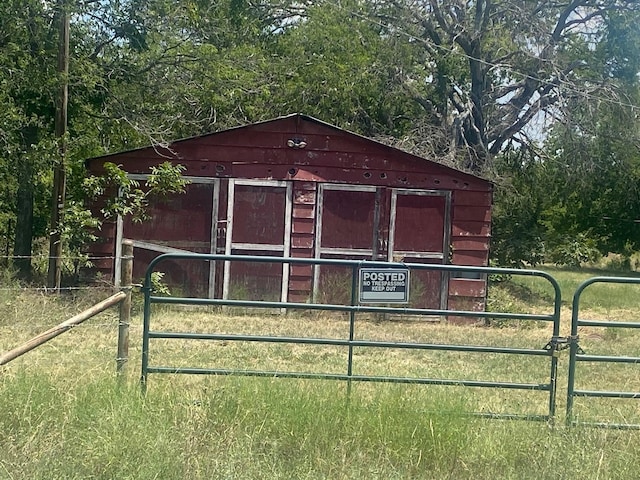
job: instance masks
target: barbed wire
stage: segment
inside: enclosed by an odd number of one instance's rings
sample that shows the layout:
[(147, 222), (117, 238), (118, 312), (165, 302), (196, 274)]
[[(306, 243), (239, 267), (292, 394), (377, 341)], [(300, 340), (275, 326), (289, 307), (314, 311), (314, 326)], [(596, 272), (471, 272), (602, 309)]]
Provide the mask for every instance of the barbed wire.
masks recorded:
[(50, 256), (47, 254), (39, 254), (37, 255), (0, 255), (0, 259), (8, 260), (23, 259), (34, 259), (43, 260), (48, 259), (73, 260), (81, 260), (85, 261), (100, 260), (110, 259), (125, 258), (125, 256), (119, 257), (113, 255), (101, 256), (60, 256), (58, 257), (54, 256)]
[(23, 291), (47, 293), (55, 293), (61, 291), (67, 292), (88, 290), (101, 291), (117, 289), (121, 287), (117, 287), (113, 284), (109, 283), (108, 284), (100, 285), (74, 286), (61, 287), (57, 288), (56, 287), (36, 286), (4, 286), (0, 287), (0, 291), (11, 291), (16, 290)]
[[(113, 281), (106, 278), (97, 278), (93, 280), (87, 280), (88, 285), (72, 285), (56, 287), (51, 287), (43, 285), (33, 285), (33, 281), (23, 283), (19, 280), (15, 279), (15, 284), (12, 284), (12, 280), (7, 280), (4, 285), (0, 285), (0, 292), (13, 291), (33, 292), (46, 294), (50, 293), (90, 291), (100, 291), (113, 290), (118, 288)], [(28, 260), (40, 261), (52, 259), (57, 259), (69, 261), (73, 261), (77, 260), (85, 262), (107, 260), (114, 260), (118, 258), (124, 258), (113, 255), (97, 256), (72, 255), (56, 256), (51, 257), (45, 253), (40, 254), (28, 255), (0, 255), (0, 265), (0, 269), (10, 267), (11, 262), (18, 260)], [(1, 264), (4, 260), (4, 265)]]
[[(51, 323), (40, 323), (24, 325), (11, 326), (7, 327), (0, 326), (0, 331), (6, 329), (12, 332), (31, 332), (30, 336), (37, 332), (43, 331), (56, 326), (55, 321)], [(88, 328), (94, 329), (115, 330), (119, 327), (117, 316), (112, 323), (88, 323), (91, 321), (86, 322), (81, 325), (75, 325), (68, 330), (72, 330)], [(139, 330), (142, 328), (142, 324), (138, 325), (131, 323), (128, 330)]]
[[(111, 316), (110, 322), (103, 319), (100, 323), (92, 323), (90, 319), (80, 324), (69, 327), (69, 330), (72, 330), (86, 328), (93, 328), (116, 329), (119, 327), (119, 320), (117, 311), (106, 314)], [(0, 330), (6, 329), (11, 330), (28, 331), (44, 329), (49, 329), (56, 326), (57, 320), (54, 320), (50, 323), (46, 323), (42, 322), (23, 324), (0, 325)], [(132, 315), (131, 318), (132, 321), (129, 325), (130, 330), (138, 330), (142, 329), (142, 321), (138, 324), (132, 320), (137, 319), (137, 315)], [(106, 312), (101, 312), (95, 316), (99, 316)], [(142, 320), (142, 313), (140, 314), (140, 320)], [(73, 314), (69, 314), (69, 316), (73, 316)]]

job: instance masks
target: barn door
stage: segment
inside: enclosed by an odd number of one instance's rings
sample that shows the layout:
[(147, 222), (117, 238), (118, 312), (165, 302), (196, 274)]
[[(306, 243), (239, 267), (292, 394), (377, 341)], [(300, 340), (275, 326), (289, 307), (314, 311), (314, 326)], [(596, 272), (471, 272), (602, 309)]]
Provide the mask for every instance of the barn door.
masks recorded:
[[(143, 276), (148, 264), (157, 256), (164, 253), (216, 253), (217, 241), (216, 231), (220, 183), (219, 179), (199, 177), (186, 177), (189, 182), (183, 194), (174, 196), (163, 201), (150, 202), (146, 211), (148, 218), (143, 222), (135, 222), (130, 216), (118, 217), (116, 227), (116, 247), (115, 280), (119, 286), (121, 267), (121, 243), (123, 238), (133, 239), (134, 245), (134, 255), (136, 259), (134, 266), (134, 276), (139, 277)], [(162, 264), (164, 280), (173, 290), (178, 289), (184, 296), (214, 296), (215, 262), (194, 261), (188, 262), (167, 261)], [(148, 180), (148, 175), (129, 174), (128, 178), (142, 182)]]
[[(277, 181), (234, 180), (229, 180), (227, 203), (227, 222), (225, 255), (290, 256), (290, 246), (292, 197), (291, 182)], [(259, 300), (286, 301), (289, 270), (289, 265), (280, 263), (233, 262), (226, 261), (224, 267), (223, 298)]]
[[(409, 263), (447, 263), (450, 226), (450, 192), (404, 189), (394, 189), (391, 193), (391, 199), (387, 256), (388, 261), (399, 261)], [(446, 275), (439, 272), (423, 271), (412, 274), (412, 286), (413, 296), (418, 300), (421, 308), (438, 308), (446, 306)]]
[[(376, 256), (378, 242), (377, 238), (380, 220), (380, 191), (374, 186), (365, 186), (330, 184), (320, 184), (318, 191), (315, 258), (372, 259)], [(349, 280), (351, 272), (342, 271), (339, 267), (323, 266), (314, 269), (314, 301), (341, 302), (348, 299), (332, 296), (338, 292), (348, 292), (350, 285)]]

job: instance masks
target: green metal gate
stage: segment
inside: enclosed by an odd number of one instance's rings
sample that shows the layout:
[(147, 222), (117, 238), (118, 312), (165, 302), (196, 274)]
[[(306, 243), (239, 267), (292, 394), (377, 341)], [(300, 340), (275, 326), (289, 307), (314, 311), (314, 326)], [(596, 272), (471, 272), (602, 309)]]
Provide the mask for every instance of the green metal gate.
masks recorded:
[[(377, 382), (474, 387), (517, 390), (528, 392), (548, 392), (547, 400), (540, 410), (547, 413), (507, 412), (476, 412), (480, 415), (497, 418), (521, 418), (546, 421), (554, 418), (556, 406), (558, 351), (565, 346), (566, 339), (559, 337), (561, 295), (559, 286), (554, 278), (542, 271), (426, 264), (413, 264), (344, 260), (290, 258), (260, 256), (181, 254), (163, 254), (153, 260), (146, 271), (143, 290), (145, 295), (141, 379), (143, 390), (147, 386), (150, 374), (177, 374), (232, 375), (336, 380), (350, 382)], [(350, 271), (350, 300), (344, 304), (326, 303), (305, 303), (214, 298), (193, 298), (156, 295), (152, 288), (152, 273), (159, 270), (159, 266), (168, 261), (175, 262), (205, 261), (209, 262), (282, 263), (290, 265), (306, 265), (316, 269), (324, 266), (339, 267)], [(439, 271), (443, 275), (469, 276), (477, 278), (488, 275), (504, 275), (538, 277), (549, 283), (554, 299), (548, 314), (525, 314), (463, 310), (415, 308), (385, 305), (379, 306), (360, 303), (357, 293), (361, 287), (359, 274), (362, 269), (389, 269), (408, 269), (414, 273), (423, 270)], [(152, 306), (158, 304), (261, 308), (276, 309), (280, 311), (310, 310), (314, 311), (345, 312), (348, 316), (348, 334), (343, 338), (317, 338), (309, 336), (282, 336), (233, 334), (217, 332), (172, 332), (153, 329)], [(153, 343), (160, 338), (166, 341), (181, 339), (208, 341), (327, 346), (344, 350), (344, 369), (342, 373), (314, 371), (282, 371), (278, 369), (253, 370), (241, 368), (207, 368), (196, 365), (188, 366), (162, 365), (152, 361)], [(433, 319), (452, 316), (478, 319), (482, 322), (489, 320), (541, 322), (551, 326), (551, 336), (546, 344), (523, 348), (514, 346), (383, 341), (357, 339), (355, 334), (357, 322), (366, 314), (396, 314), (417, 316)], [(441, 378), (434, 376), (361, 375), (354, 372), (354, 367), (357, 363), (353, 353), (355, 348), (393, 350), (438, 351), (448, 356), (456, 352), (467, 352), (513, 356), (538, 357), (542, 363), (548, 362), (548, 374), (538, 382), (523, 383), (508, 381), (467, 378)]]
[(616, 277), (593, 277), (582, 283), (577, 289), (573, 297), (571, 333), (569, 338), (570, 348), (566, 413), (566, 420), (568, 425), (586, 425), (602, 427), (640, 429), (640, 424), (632, 422), (617, 422), (583, 421), (578, 420), (575, 411), (574, 401), (577, 397), (596, 398), (640, 399), (640, 391), (607, 390), (603, 388), (576, 388), (577, 365), (587, 363), (600, 365), (604, 368), (611, 368), (615, 365), (625, 364), (634, 365), (640, 363), (640, 357), (632, 356), (597, 354), (588, 354), (581, 349), (579, 342), (579, 327), (592, 327), (602, 329), (612, 329), (618, 331), (628, 331), (640, 328), (640, 322), (629, 321), (589, 320), (580, 318), (580, 304), (584, 291), (589, 287), (596, 284), (633, 284), (640, 285), (640, 278)]

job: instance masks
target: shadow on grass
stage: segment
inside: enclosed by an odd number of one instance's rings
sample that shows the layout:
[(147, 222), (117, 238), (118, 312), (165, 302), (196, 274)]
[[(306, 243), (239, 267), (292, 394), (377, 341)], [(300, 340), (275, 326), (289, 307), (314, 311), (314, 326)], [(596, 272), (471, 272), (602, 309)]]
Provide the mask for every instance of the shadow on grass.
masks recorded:
[(546, 305), (551, 304), (554, 300), (554, 295), (552, 291), (546, 292), (539, 291), (528, 286), (520, 284), (513, 280), (502, 282), (497, 283), (510, 295), (525, 303), (535, 305)]
[(568, 267), (546, 266), (542, 269), (553, 276), (556, 275), (568, 274), (583, 275), (587, 278), (598, 276), (615, 277), (621, 277), (640, 278), (640, 272), (628, 270), (616, 270), (604, 268), (592, 267), (583, 267), (579, 268), (575, 267)]
[[(514, 304), (523, 308), (552, 306), (554, 299), (554, 291), (550, 284), (545, 285), (541, 282), (532, 281), (532, 277), (523, 277), (515, 275), (509, 277), (489, 280), (489, 300), (493, 300), (498, 307), (502, 304)], [(640, 272), (615, 270), (592, 267), (588, 268), (573, 268), (546, 266), (542, 269), (555, 279), (560, 287), (562, 296), (561, 306), (571, 308), (575, 292), (582, 283), (593, 277), (621, 277), (640, 278)], [(597, 291), (590, 288), (588, 298), (585, 304), (604, 305), (612, 302), (622, 308), (628, 303), (622, 300), (628, 296), (625, 289), (621, 286), (619, 294), (610, 290)]]

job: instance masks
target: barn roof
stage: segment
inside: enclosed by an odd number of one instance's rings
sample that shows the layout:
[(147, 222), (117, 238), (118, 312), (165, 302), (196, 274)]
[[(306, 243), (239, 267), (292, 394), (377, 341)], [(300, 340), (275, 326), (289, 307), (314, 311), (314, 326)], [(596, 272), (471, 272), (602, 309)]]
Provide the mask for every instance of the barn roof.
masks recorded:
[[(418, 156), (406, 151), (380, 142), (365, 136), (349, 131), (302, 113), (295, 113), (268, 120), (230, 128), (198, 136), (189, 137), (173, 141), (167, 146), (152, 145), (92, 158), (86, 160), (85, 164), (89, 169), (108, 161), (121, 161), (134, 162), (142, 157), (155, 158), (162, 161), (169, 160), (195, 160), (192, 155), (185, 156), (182, 152), (187, 151), (194, 151), (191, 147), (197, 144), (210, 144), (212, 149), (217, 145), (229, 145), (244, 132), (248, 134), (257, 131), (268, 131), (273, 133), (304, 134), (307, 126), (316, 126), (316, 133), (323, 132), (328, 135), (332, 133), (348, 137), (366, 149), (385, 153), (390, 156), (408, 160), (426, 162), (442, 171), (446, 171), (457, 176), (467, 177), (482, 181), (490, 185), (491, 182), (479, 176)], [(261, 148), (276, 148), (265, 145)]]

